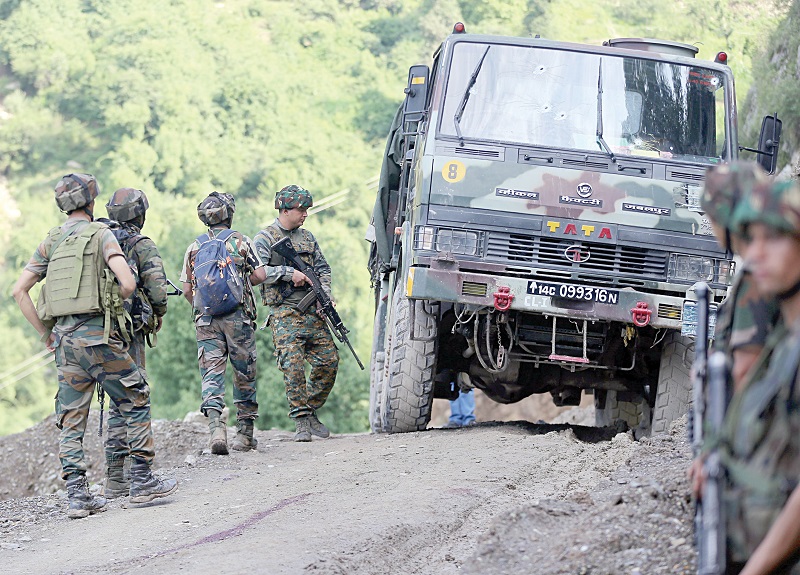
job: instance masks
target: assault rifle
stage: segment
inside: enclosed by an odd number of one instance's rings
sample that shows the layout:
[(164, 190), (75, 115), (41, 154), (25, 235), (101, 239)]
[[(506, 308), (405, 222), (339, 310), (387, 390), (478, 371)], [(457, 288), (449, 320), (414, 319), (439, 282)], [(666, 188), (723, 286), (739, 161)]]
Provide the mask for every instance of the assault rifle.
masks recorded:
[[(698, 507), (699, 523), (697, 520), (698, 575), (723, 575), (726, 571), (726, 537), (722, 503), (723, 471), (718, 448), (716, 446), (707, 454), (703, 467), (705, 478), (701, 502)], [(726, 408), (727, 366), (725, 354), (721, 350), (712, 354), (708, 361), (707, 407), (709, 430), (714, 437), (718, 437), (722, 426)]]
[(272, 246), (273, 250), (291, 263), (298, 270), (305, 274), (311, 282), (311, 287), (321, 310), (329, 327), (339, 341), (346, 344), (361, 369), (364, 370), (364, 366), (352, 346), (347, 336), (348, 330), (343, 323), (331, 300), (325, 292), (315, 271), (300, 258), (288, 237), (284, 237)]
[(180, 296), (184, 295), (182, 289), (177, 286), (177, 285), (167, 278), (167, 283), (172, 287), (174, 291), (169, 291), (167, 292), (167, 296)]

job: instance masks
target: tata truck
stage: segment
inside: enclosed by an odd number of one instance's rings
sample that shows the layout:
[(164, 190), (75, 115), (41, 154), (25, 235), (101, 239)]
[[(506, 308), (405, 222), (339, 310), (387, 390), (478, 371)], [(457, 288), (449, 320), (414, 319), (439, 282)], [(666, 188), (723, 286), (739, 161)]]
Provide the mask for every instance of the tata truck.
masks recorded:
[[(409, 432), (427, 428), (434, 398), (454, 398), (459, 390), (478, 389), (498, 403), (514, 403), (534, 393), (550, 393), (556, 405), (578, 405), (584, 392), (593, 395), (598, 426), (624, 421), (639, 436), (667, 430), (670, 422), (686, 413), (691, 397), (690, 375), (698, 312), (693, 286), (702, 281), (710, 287), (712, 310), (725, 296), (735, 271), (734, 259), (717, 244), (699, 201), (707, 168), (738, 158), (737, 127), (734, 81), (723, 52), (713, 62), (696, 60), (697, 48), (687, 44), (638, 38), (613, 39), (596, 46), (548, 40), (465, 34), (460, 23), (434, 54), (432, 65), (411, 67), (404, 99), (389, 133), (371, 228), (372, 249), (369, 266), (376, 295), (370, 383), (370, 425), (374, 432)], [(757, 152), (761, 164), (774, 171), (779, 119), (766, 116)]]

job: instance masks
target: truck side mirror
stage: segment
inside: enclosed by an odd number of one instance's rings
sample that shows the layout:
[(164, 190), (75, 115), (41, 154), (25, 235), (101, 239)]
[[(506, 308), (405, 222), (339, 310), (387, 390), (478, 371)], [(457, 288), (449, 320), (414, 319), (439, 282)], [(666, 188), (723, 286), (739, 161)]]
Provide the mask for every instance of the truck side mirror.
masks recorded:
[(429, 68), (423, 64), (410, 67), (407, 86), (405, 90), (406, 98), (404, 104), (404, 121), (419, 121), (423, 118), (428, 96)]
[(782, 129), (782, 123), (775, 112), (774, 116), (768, 115), (763, 118), (759, 139), (758, 148), (758, 162), (768, 174), (774, 174), (776, 170), (777, 165), (780, 137)]

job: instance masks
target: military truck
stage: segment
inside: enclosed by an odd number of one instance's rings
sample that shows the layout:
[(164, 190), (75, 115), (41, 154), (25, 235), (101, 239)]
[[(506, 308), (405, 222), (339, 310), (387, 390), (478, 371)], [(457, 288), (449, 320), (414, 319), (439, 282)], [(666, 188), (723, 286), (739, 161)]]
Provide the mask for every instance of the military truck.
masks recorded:
[[(670, 422), (686, 412), (691, 394), (690, 374), (697, 314), (693, 287), (697, 281), (710, 285), (712, 308), (724, 298), (736, 268), (731, 254), (720, 249), (698, 201), (708, 167), (735, 159), (742, 148), (738, 146), (733, 76), (722, 51), (713, 62), (696, 60), (694, 45), (638, 38), (613, 39), (598, 47), (549, 40), (466, 34), (459, 23), (433, 55), (433, 65), (410, 68), (404, 103), (397, 112), (388, 138), (372, 225), (370, 268), (375, 292), (374, 336), (370, 380), (370, 425), (374, 432), (408, 432), (427, 428), (433, 397), (454, 398), (460, 389), (478, 388), (498, 403), (514, 403), (534, 393), (550, 393), (557, 405), (578, 405), (583, 392), (593, 394), (598, 426), (624, 421), (640, 435), (666, 430)], [(763, 166), (774, 171), (780, 123), (776, 116), (765, 117), (757, 153)]]

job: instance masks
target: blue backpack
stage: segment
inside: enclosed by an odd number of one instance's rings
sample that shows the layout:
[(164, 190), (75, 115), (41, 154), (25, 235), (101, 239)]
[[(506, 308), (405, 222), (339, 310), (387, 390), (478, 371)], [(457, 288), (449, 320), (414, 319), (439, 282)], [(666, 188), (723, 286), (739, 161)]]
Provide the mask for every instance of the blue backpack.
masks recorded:
[(218, 233), (216, 237), (211, 237), (208, 233), (198, 236), (199, 248), (195, 256), (193, 272), (194, 280), (194, 307), (203, 315), (217, 316), (226, 314), (235, 310), (243, 302), (244, 287), (243, 280), (226, 246), (226, 242), (234, 232), (228, 229)]

